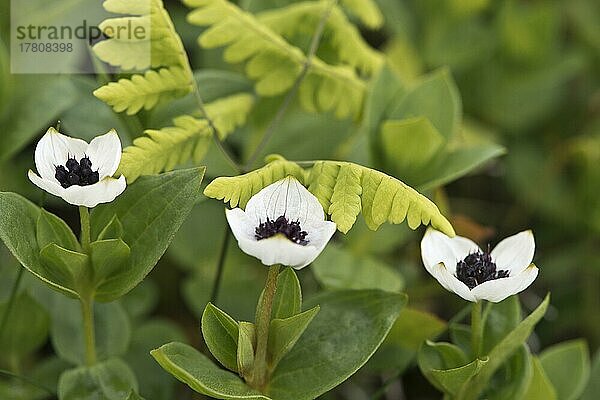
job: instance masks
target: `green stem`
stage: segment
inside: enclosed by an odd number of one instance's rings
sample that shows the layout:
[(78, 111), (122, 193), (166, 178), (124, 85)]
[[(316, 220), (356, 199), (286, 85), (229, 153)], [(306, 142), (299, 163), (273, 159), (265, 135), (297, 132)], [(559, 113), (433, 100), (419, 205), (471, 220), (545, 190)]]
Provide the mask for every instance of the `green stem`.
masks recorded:
[(231, 235), (230, 230), (226, 227), (224, 236), (221, 247), (217, 268), (217, 270), (211, 293), (211, 303), (216, 305), (218, 295), (222, 279), (223, 272), (227, 254), (227, 251)]
[(277, 279), (280, 267), (279, 265), (272, 265), (269, 269), (266, 283), (258, 313), (256, 323), (256, 336), (257, 340), (256, 351), (253, 370), (249, 383), (254, 387), (263, 390), (267, 383), (268, 377), (267, 347), (268, 343), (269, 330), (271, 319), (273, 300), (276, 292), (277, 284)]
[(483, 332), (482, 321), (482, 301), (478, 301), (473, 304), (471, 312), (471, 328), (472, 350), (474, 357), (477, 358), (480, 356), (482, 337)]
[(90, 366), (95, 364), (97, 359), (96, 357), (95, 338), (94, 320), (93, 303), (93, 298), (86, 298), (88, 299), (81, 298), (81, 304), (83, 321), (83, 325), (85, 341), (85, 357), (86, 365)]
[(87, 253), (89, 253), (90, 246), (91, 240), (91, 234), (89, 208), (82, 206), (79, 207), (80, 216), (81, 230), (81, 234), (80, 239), (83, 250)]

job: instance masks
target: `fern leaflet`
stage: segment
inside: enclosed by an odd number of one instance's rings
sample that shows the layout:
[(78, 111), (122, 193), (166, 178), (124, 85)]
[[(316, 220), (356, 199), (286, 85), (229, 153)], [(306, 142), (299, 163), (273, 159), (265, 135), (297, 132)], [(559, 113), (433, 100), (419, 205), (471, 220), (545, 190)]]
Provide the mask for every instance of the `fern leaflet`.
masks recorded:
[(317, 161), (310, 170), (305, 171), (298, 164), (279, 158), (260, 169), (235, 177), (219, 177), (209, 184), (205, 190), (205, 195), (229, 202), (231, 207), (239, 206), (243, 208), (251, 197), (266, 186), (288, 175), (293, 175), (303, 182), (318, 199), (326, 212), (341, 232), (346, 233), (351, 229), (360, 211), (370, 229), (375, 230), (385, 222), (398, 224), (406, 220), (411, 229), (416, 229), (420, 224), (429, 225), (453, 237), (455, 231), (433, 202), (402, 182), (381, 172), (348, 162), (328, 161)]
[[(383, 56), (377, 51), (372, 48), (365, 42), (360, 33), (353, 24), (349, 22), (342, 10), (334, 5), (327, 21), (323, 37), (323, 41), (328, 41), (335, 51), (340, 61), (358, 69), (363, 74), (370, 75), (377, 71), (383, 63)], [(329, 6), (326, 2), (307, 2), (288, 5), (289, 6), (264, 12), (258, 15), (258, 20), (285, 38), (289, 38), (298, 33), (312, 35), (319, 23), (322, 15)]]
[[(188, 15), (189, 23), (209, 27), (199, 38), (200, 45), (206, 48), (214, 48), (226, 46), (224, 53), (225, 60), (230, 63), (246, 62), (246, 74), (256, 82), (256, 92), (263, 96), (275, 96), (283, 93), (291, 87), (308, 61), (306, 55), (298, 48), (290, 44), (251, 14), (243, 11), (235, 5), (225, 0), (185, 0), (186, 5), (197, 8)], [(300, 86), (300, 101), (304, 108), (313, 112), (334, 111), (339, 118), (359, 115), (361, 110), (366, 88), (365, 82), (359, 78), (352, 67), (330, 65), (314, 56), (305, 78)]]
[(352, 14), (356, 16), (368, 27), (372, 29), (376, 29), (381, 27), (384, 20), (383, 16), (376, 3), (375, 0), (341, 0), (341, 4)]
[[(133, 145), (124, 149), (119, 170), (127, 179), (130, 184), (142, 175), (149, 175), (171, 170), (176, 166), (192, 160), (196, 165), (203, 159), (211, 143), (212, 131), (207, 121), (187, 115), (182, 115), (173, 120), (174, 126), (163, 128), (159, 130), (145, 130), (146, 136), (135, 139)], [(226, 97), (206, 105), (207, 112), (217, 126), (220, 134), (224, 136), (232, 132), (239, 126), (244, 124), (253, 104), (253, 95), (243, 93)]]
[(135, 114), (142, 109), (150, 109), (157, 105), (160, 101), (164, 101), (183, 96), (190, 92), (192, 87), (187, 71), (179, 67), (171, 67), (169, 68), (163, 68), (157, 71), (153, 70), (149, 70), (143, 75), (136, 74), (129, 79), (122, 78), (117, 82), (110, 82), (106, 85), (94, 91), (93, 94), (100, 99), (111, 106), (117, 112), (121, 112), (125, 111), (130, 115)]
[(230, 204), (232, 208), (239, 206), (244, 208), (251, 197), (267, 186), (290, 175), (294, 176), (298, 180), (303, 183), (305, 182), (305, 171), (295, 163), (282, 159), (278, 159), (269, 163), (265, 166), (261, 168), (243, 175), (232, 177), (219, 177), (212, 181), (205, 189), (204, 194), (209, 197), (218, 199)]
[[(95, 91), (94, 95), (111, 106), (117, 112), (125, 111), (129, 114), (134, 114), (143, 109), (150, 109), (160, 102), (187, 95), (193, 89), (193, 75), (183, 45), (161, 0), (107, 0), (102, 4), (108, 12), (127, 15), (123, 17), (107, 19), (100, 24), (100, 28), (109, 38), (96, 44), (92, 49), (101, 60), (125, 70), (148, 70), (142, 75), (137, 73), (130, 78), (123, 78), (116, 82), (111, 82)], [(129, 34), (119, 35), (114, 32), (119, 32), (126, 27)], [(139, 37), (135, 34), (139, 28), (144, 34)]]

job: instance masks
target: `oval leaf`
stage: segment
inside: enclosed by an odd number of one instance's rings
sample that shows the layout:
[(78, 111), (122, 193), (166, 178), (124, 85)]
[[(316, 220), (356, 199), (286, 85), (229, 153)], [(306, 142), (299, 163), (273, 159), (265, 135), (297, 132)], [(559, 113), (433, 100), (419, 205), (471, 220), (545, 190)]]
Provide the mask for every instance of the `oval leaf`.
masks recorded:
[(328, 293), (313, 299), (308, 303), (320, 305), (321, 310), (293, 348), (280, 362), (272, 377), (267, 394), (274, 399), (286, 399), (303, 400), (313, 399), (340, 384), (362, 367), (381, 344), (406, 302), (406, 295), (395, 294), (374, 290), (358, 290)]
[(200, 195), (200, 185), (206, 168), (202, 167), (175, 171), (154, 176), (142, 177), (113, 202), (96, 207), (92, 214), (92, 229), (96, 238), (116, 215), (124, 229), (122, 240), (129, 245), (131, 252), (127, 267), (107, 279), (97, 291), (96, 298), (100, 301), (107, 302), (118, 298), (132, 289), (151, 271), (165, 251), (176, 233)]
[(151, 351), (152, 355), (163, 368), (182, 382), (186, 384), (199, 393), (220, 399), (231, 400), (272, 400), (247, 386), (242, 379), (234, 373), (221, 369), (202, 354), (190, 346), (185, 344), (173, 342)]

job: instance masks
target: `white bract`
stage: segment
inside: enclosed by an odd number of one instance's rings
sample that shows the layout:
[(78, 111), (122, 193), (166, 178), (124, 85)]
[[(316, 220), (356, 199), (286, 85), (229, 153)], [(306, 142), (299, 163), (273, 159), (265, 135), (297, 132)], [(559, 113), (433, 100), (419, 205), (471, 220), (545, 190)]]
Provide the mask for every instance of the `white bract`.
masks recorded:
[(530, 230), (519, 233), (502, 240), (490, 253), (484, 252), (470, 239), (458, 236), (451, 238), (442, 233), (430, 228), (426, 233), (421, 242), (421, 250), (423, 262), (427, 270), (444, 288), (457, 294), (466, 300), (473, 302), (484, 300), (499, 302), (526, 289), (536, 278), (538, 274), (538, 269), (532, 262), (535, 249), (534, 235)]
[(300, 269), (311, 263), (322, 251), (336, 230), (336, 224), (326, 220), (323, 209), (317, 198), (294, 178), (290, 176), (267, 186), (251, 198), (247, 204), (245, 210), (238, 208), (226, 210), (226, 217), (239, 246), (244, 252), (257, 258), (265, 265), (280, 264)]
[[(28, 177), (35, 185), (48, 192), (63, 199), (70, 204), (92, 208), (101, 203), (107, 203), (112, 201), (126, 189), (126, 177), (112, 178), (118, 168), (121, 158), (121, 143), (119, 137), (114, 129), (103, 135), (93, 139), (89, 144), (83, 140), (69, 137), (58, 132), (54, 128), (50, 128), (37, 144), (35, 152), (35, 163), (38, 174), (29, 169)], [(73, 168), (67, 168), (67, 162), (78, 164)]]

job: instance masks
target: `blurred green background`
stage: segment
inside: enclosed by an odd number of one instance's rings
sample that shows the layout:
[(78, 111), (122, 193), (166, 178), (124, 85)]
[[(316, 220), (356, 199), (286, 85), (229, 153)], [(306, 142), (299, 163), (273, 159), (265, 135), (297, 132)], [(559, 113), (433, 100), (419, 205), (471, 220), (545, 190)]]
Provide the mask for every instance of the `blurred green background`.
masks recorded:
[[(549, 290), (552, 294), (551, 308), (529, 342), (533, 352), (566, 339), (585, 337), (593, 356), (600, 345), (600, 48), (600, 2), (593, 0), (377, 0), (385, 22), (379, 29), (368, 29), (356, 21), (365, 40), (387, 60), (383, 71), (366, 79), (370, 87), (362, 117), (342, 121), (329, 114), (308, 114), (294, 103), (262, 155), (278, 153), (292, 160), (343, 159), (378, 168), (425, 192), (449, 216), (458, 234), (472, 238), (483, 246), (532, 227), (538, 244), (534, 261), (541, 271), (537, 281), (520, 296), (526, 313), (536, 306)], [(155, 365), (147, 350), (180, 337), (201, 348), (199, 318), (213, 288), (220, 248), (227, 229), (221, 202), (201, 198), (163, 259), (143, 284), (119, 302), (101, 308), (105, 331), (98, 336), (122, 339), (99, 344), (108, 355), (123, 355), (137, 373), (142, 391), (149, 399), (188, 399), (191, 394)], [(43, 194), (26, 179), (27, 169), (32, 168), (35, 140), (60, 118), (64, 133), (88, 139), (115, 127), (126, 145), (143, 133), (143, 129), (167, 126), (178, 105), (169, 104), (134, 116), (118, 115), (90, 94), (103, 83), (97, 77), (81, 75), (55, 76), (11, 75), (9, 70), (8, 1), (0, 4), (0, 118), (2, 129), (0, 144), (0, 191), (17, 191), (66, 219), (78, 231), (76, 209)], [(466, 305), (457, 296), (444, 290), (422, 267), (418, 247), (423, 231), (412, 232), (405, 226), (383, 226), (378, 232), (370, 232), (360, 219), (348, 235), (339, 235), (312, 266), (299, 273), (306, 297), (325, 288), (368, 287), (407, 291), (411, 308), (427, 311), (447, 321)], [(26, 273), (18, 285), (24, 311), (40, 314), (40, 333), (31, 348), (0, 352), (0, 366), (53, 387), (59, 372), (79, 357), (67, 344), (77, 326), (66, 310), (75, 305), (44, 288)], [(241, 67), (223, 63), (221, 50), (202, 51), (195, 42), (202, 29), (185, 23), (186, 8), (175, 0), (165, 3), (187, 48), (206, 102), (234, 92), (253, 90)], [(229, 241), (218, 305), (241, 320), (251, 320), (266, 271), (255, 260), (241, 253), (233, 239)], [(248, 122), (227, 141), (239, 157), (249, 156), (282, 101), (282, 97), (258, 98)], [(387, 368), (380, 359), (325, 398), (368, 399), (398, 365)], [(452, 127), (446, 136), (441, 122), (432, 127), (413, 124), (410, 137), (388, 135), (382, 119), (402, 121), (422, 114), (432, 119), (428, 109), (449, 110)], [(0, 303), (8, 301), (20, 267), (0, 244)], [(405, 374), (404, 396), (409, 399), (439, 398), (413, 365)], [(422, 90), (416, 109), (389, 108), (389, 89), (408, 92), (423, 86), (423, 82), (431, 82), (431, 91)], [(234, 174), (213, 146), (202, 164), (208, 165), (206, 182), (215, 177)], [(44, 397), (43, 393), (24, 387), (10, 389), (10, 381), (0, 380), (0, 398), (31, 399)], [(295, 3), (287, 0), (240, 0), (241, 6), (254, 13)], [(411, 141), (428, 141), (437, 151), (411, 159)], [(288, 40), (306, 50), (313, 30), (307, 29)], [(327, 29), (318, 56), (331, 60)], [(72, 7), (85, 7), (85, 1), (61, 2)], [(382, 115), (373, 127), (374, 113)]]

